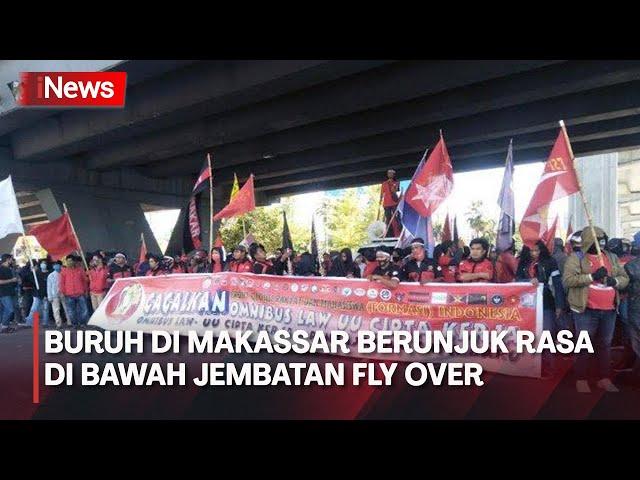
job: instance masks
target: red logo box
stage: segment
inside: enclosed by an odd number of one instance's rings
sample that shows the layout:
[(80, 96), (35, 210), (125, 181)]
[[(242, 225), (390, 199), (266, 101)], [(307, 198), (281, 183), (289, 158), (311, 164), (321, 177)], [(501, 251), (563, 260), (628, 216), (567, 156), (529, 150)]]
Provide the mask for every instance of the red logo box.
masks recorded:
[(22, 106), (53, 107), (96, 107), (123, 108), (125, 104), (126, 80), (126, 72), (24, 72), (20, 74), (21, 80), (16, 97), (17, 103)]

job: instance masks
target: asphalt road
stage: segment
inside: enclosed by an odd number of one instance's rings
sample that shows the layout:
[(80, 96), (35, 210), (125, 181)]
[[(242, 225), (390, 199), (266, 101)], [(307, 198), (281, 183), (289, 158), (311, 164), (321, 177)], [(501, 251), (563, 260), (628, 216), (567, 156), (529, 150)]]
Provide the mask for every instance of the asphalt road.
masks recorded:
[[(273, 365), (278, 362), (334, 362), (336, 357), (325, 355), (189, 355), (184, 353), (161, 355), (145, 354), (131, 355), (43, 355), (44, 332), (41, 332), (40, 405), (32, 404), (32, 333), (30, 329), (22, 329), (13, 334), (0, 335), (0, 419), (314, 419), (640, 419), (640, 390), (630, 385), (629, 373), (620, 373), (614, 379), (621, 389), (621, 393), (605, 393), (593, 387), (592, 394), (578, 394), (575, 390), (570, 358), (560, 363), (567, 372), (557, 379), (541, 380), (506, 376), (484, 372), (485, 385), (481, 387), (435, 387), (431, 385), (410, 388), (400, 376), (402, 364), (393, 385), (377, 387), (348, 385), (343, 387), (235, 386), (198, 387), (194, 385), (171, 387), (103, 387), (73, 386), (43, 387), (43, 363), (47, 361), (62, 363), (94, 362), (101, 365), (107, 362), (185, 362), (189, 372), (199, 372), (201, 362), (265, 362)], [(340, 358), (348, 367), (354, 359)]]

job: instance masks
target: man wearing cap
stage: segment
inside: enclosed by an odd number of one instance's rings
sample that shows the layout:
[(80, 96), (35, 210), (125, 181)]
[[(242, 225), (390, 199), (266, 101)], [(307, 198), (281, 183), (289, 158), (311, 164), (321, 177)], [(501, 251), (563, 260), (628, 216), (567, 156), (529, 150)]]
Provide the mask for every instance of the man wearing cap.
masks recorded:
[(374, 281), (379, 282), (388, 288), (395, 289), (398, 285), (400, 281), (400, 271), (391, 261), (391, 254), (381, 249), (376, 251), (375, 257), (377, 265), (372, 274), (367, 277), (369, 281)]
[[(391, 220), (399, 202), (399, 198), (398, 193), (400, 189), (400, 185), (396, 178), (396, 171), (390, 168), (387, 172), (387, 180), (382, 183), (381, 188), (381, 198), (380, 200), (383, 206), (385, 214), (385, 224), (388, 226)], [(393, 223), (387, 230), (387, 236), (398, 236), (400, 233), (396, 218)]]
[(240, 244), (233, 250), (233, 259), (227, 263), (226, 271), (238, 273), (251, 273), (253, 270), (253, 262), (247, 258), (247, 249), (244, 245)]
[(107, 280), (107, 284), (109, 288), (112, 286), (115, 281), (119, 278), (126, 278), (134, 276), (133, 268), (127, 264), (127, 259), (124, 253), (119, 252), (115, 255), (113, 263), (109, 267), (109, 276)]
[(470, 253), (469, 257), (461, 261), (458, 268), (457, 280), (462, 283), (485, 282), (492, 282), (494, 277), (494, 268), (492, 263), (487, 257), (489, 245), (486, 239), (482, 238), (475, 238), (469, 243)]
[(76, 255), (71, 254), (66, 257), (67, 267), (63, 268), (60, 275), (59, 284), (60, 293), (64, 295), (67, 306), (66, 313), (69, 314), (71, 323), (74, 328), (82, 328), (86, 325), (88, 318), (88, 309), (86, 296), (89, 290), (89, 283), (87, 274), (81, 266), (82, 258)]
[(401, 271), (401, 280), (407, 282), (418, 282), (422, 284), (438, 281), (442, 281), (442, 269), (435, 261), (427, 256), (423, 238), (415, 238), (411, 244), (411, 256), (408, 262), (404, 266)]

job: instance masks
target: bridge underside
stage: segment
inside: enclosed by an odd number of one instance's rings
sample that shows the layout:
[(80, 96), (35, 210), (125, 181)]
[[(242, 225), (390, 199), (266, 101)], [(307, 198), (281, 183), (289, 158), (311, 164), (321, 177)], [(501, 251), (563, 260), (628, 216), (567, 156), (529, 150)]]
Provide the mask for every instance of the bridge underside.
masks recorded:
[[(434, 145), (439, 129), (443, 129), (456, 172), (502, 165), (509, 139), (513, 138), (515, 164), (544, 160), (556, 135), (558, 119), (566, 121), (576, 156), (634, 148), (640, 145), (640, 61), (551, 61), (547, 60), (405, 61), (378, 60), (350, 61), (297, 60), (279, 61), (112, 61), (77, 62), (55, 61), (0, 61), (0, 173), (13, 175), (18, 186), (28, 194), (48, 189), (54, 208), (44, 210), (50, 220), (65, 202), (75, 216), (79, 235), (88, 249), (97, 247), (135, 249), (144, 220), (140, 204), (183, 208), (208, 151), (213, 155), (217, 206), (222, 206), (236, 171), (241, 181), (254, 172), (260, 203), (265, 204), (290, 194), (376, 183), (387, 168), (395, 168), (402, 179), (410, 177), (426, 147)], [(24, 70), (125, 70), (130, 73), (125, 110), (27, 110), (16, 107), (6, 85)], [(47, 219), (30, 211), (25, 207), (25, 221)]]

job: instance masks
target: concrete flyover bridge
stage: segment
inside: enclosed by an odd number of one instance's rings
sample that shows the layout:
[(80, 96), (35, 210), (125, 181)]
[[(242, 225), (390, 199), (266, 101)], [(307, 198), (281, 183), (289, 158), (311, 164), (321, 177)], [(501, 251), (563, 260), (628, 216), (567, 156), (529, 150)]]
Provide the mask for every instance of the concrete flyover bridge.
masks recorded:
[[(640, 61), (461, 60), (411, 61), (379, 60), (220, 60), (198, 61), (172, 60), (12, 60), (0, 62), (0, 174), (12, 174), (22, 196), (25, 223), (55, 219), (66, 202), (84, 247), (136, 251), (140, 232), (144, 232), (152, 250), (158, 250), (143, 214), (143, 208), (183, 208), (208, 151), (214, 156), (215, 209), (221, 208), (228, 196), (235, 171), (242, 182), (253, 171), (259, 203), (267, 204), (284, 195), (379, 182), (385, 168), (394, 167), (401, 178), (409, 178), (426, 147), (435, 143), (439, 129), (443, 128), (456, 171), (502, 166), (509, 138), (513, 138), (516, 164), (545, 160), (557, 133), (557, 119), (566, 120), (576, 156), (632, 149), (640, 145)], [(17, 80), (21, 71), (63, 71), (111, 70), (128, 72), (126, 108), (114, 110), (86, 109), (72, 110), (18, 108), (6, 83)], [(208, 199), (203, 200), (205, 243), (210, 230), (207, 220)]]

